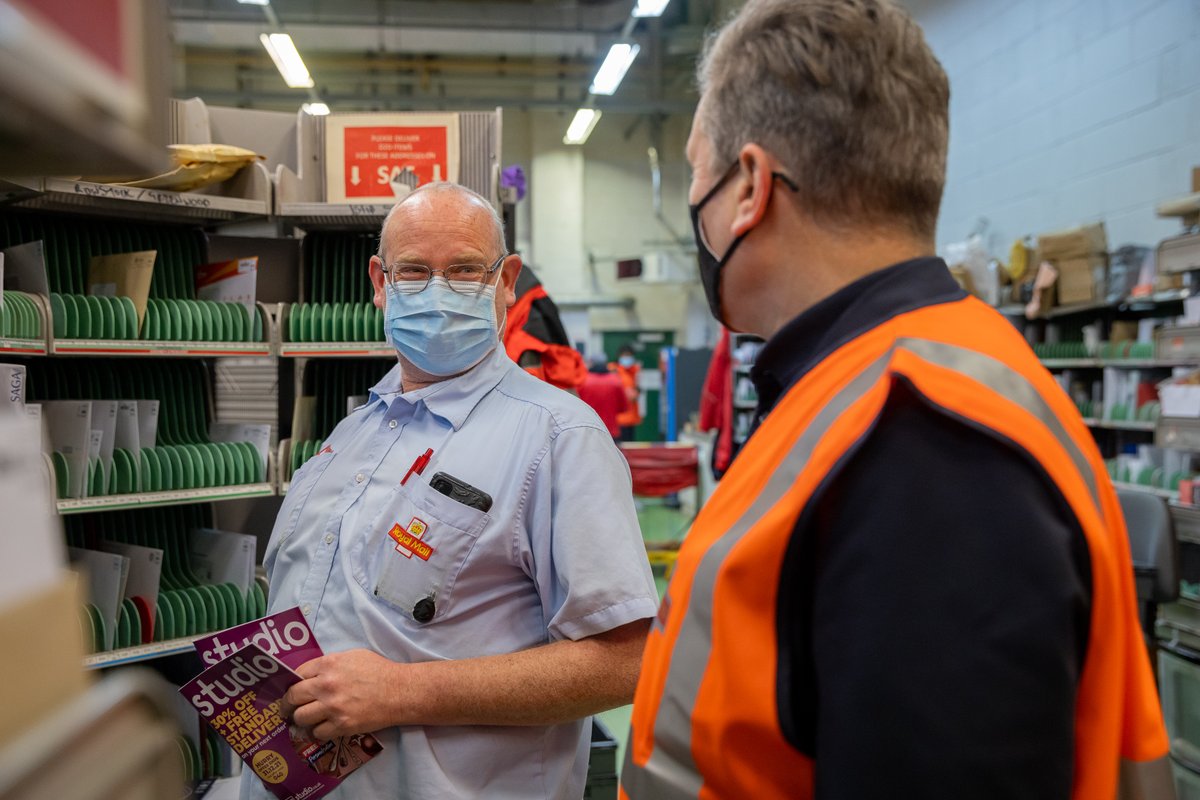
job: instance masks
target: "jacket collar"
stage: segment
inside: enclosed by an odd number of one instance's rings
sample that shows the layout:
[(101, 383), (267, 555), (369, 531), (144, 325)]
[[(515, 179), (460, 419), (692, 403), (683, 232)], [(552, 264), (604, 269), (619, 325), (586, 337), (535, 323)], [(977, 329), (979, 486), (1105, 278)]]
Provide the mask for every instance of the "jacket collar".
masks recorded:
[(899, 263), (874, 272), (850, 284), (811, 307), (783, 326), (762, 348), (751, 371), (751, 377), (758, 391), (758, 418), (768, 413), (782, 394), (829, 354), (847, 342), (900, 314), (923, 307), (962, 299), (967, 295), (956, 283), (943, 260), (936, 257), (923, 257)]

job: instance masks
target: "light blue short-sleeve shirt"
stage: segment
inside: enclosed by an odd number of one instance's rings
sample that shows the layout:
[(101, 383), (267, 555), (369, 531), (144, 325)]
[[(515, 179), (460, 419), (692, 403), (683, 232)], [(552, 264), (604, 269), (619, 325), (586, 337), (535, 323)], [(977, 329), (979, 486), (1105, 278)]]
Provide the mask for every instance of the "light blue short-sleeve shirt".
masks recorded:
[[(582, 401), (525, 373), (499, 348), (468, 373), (404, 395), (398, 365), (371, 391), (368, 402), (341, 422), (325, 442), (326, 447), (296, 472), (272, 533), (264, 561), (270, 578), (270, 613), (299, 605), (326, 653), (365, 647), (399, 663), (510, 653), (557, 640), (585, 638), (656, 614), (657, 596), (634, 511), (628, 467), (599, 418)], [(441, 726), (390, 728), (376, 734), (385, 751), (347, 778), (330, 798), (581, 798), (590, 743), (589, 719), (552, 726)], [(440, 472), (491, 496), (486, 513), (436, 491), (429, 484)], [(242, 798), (272, 797), (249, 771), (242, 784)], [(426, 450), (434, 451), (422, 474), (400, 481)], [(538, 675), (529, 675), (530, 703), (538, 697)]]

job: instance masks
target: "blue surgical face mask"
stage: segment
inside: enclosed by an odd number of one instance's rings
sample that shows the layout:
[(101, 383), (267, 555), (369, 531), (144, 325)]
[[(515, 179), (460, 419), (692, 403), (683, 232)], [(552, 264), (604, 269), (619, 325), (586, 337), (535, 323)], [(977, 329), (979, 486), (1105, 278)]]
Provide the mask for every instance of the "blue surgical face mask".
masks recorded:
[(635, 357), (627, 355), (623, 355), (618, 358), (618, 363), (623, 367), (628, 368), (632, 367), (635, 363)]
[(385, 330), (389, 340), (401, 355), (421, 371), (434, 376), (451, 376), (464, 372), (482, 361), (499, 343), (499, 327), (496, 320), (495, 301), (496, 285), (487, 285), (475, 296), (454, 292), (444, 277), (434, 276), (423, 291), (407, 295), (389, 283), (386, 289)]

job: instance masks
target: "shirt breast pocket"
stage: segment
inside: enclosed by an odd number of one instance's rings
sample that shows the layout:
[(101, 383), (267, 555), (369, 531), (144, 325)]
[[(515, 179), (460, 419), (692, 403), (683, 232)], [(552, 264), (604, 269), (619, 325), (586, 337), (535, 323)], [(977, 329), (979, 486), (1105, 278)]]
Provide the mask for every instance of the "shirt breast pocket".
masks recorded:
[(423, 625), (442, 619), (450, 609), (454, 583), (482, 530), (490, 518), (488, 514), (457, 502), (429, 487), (426, 482), (394, 487), (390, 500), (365, 533), (354, 566), (355, 576), (362, 588), (382, 604)]

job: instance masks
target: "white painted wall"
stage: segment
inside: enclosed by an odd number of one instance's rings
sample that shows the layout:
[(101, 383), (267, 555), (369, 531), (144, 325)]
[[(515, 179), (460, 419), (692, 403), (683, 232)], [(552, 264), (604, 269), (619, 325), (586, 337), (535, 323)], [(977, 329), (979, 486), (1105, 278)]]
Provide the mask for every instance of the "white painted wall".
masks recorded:
[[(690, 347), (709, 345), (715, 340), (716, 326), (709, 316), (695, 274), (694, 248), (687, 206), (687, 192), (690, 175), (683, 153), (691, 117), (679, 115), (665, 119), (658, 144), (662, 183), (662, 221), (654, 213), (650, 165), (647, 150), (654, 140), (648, 122), (632, 115), (604, 114), (585, 146), (567, 146), (560, 143), (571, 116), (554, 112), (504, 110), (502, 157), (504, 165), (520, 163), (528, 175), (530, 194), (518, 207), (518, 246), (556, 301), (563, 305), (564, 321), (572, 337), (598, 349), (600, 331), (637, 328), (674, 330), (677, 344)], [(684, 256), (693, 280), (688, 283), (656, 284), (616, 280), (616, 259), (639, 257), (652, 250), (671, 250)], [(571, 308), (571, 302), (597, 298), (632, 298), (632, 309), (597, 308), (586, 311)]]
[[(1106, 222), (1111, 248), (1126, 243), (1152, 244), (1178, 232), (1178, 222), (1154, 217), (1157, 202), (1190, 192), (1190, 167), (1200, 165), (1200, 0), (905, 0), (951, 79), (951, 137), (946, 190), (938, 234), (939, 243), (962, 239), (984, 216), (989, 222), (992, 254), (1004, 257), (1016, 237), (1098, 220)], [(686, 345), (709, 344), (716, 333), (697, 283), (656, 286), (615, 281), (615, 260), (672, 245), (673, 233), (691, 244), (686, 198), (689, 173), (682, 153), (691, 118), (679, 115), (665, 120), (659, 148), (666, 227), (653, 214), (647, 148), (652, 142), (648, 125), (628, 115), (605, 114), (585, 147), (573, 148), (560, 144), (570, 115), (558, 112), (505, 110), (503, 163), (521, 163), (529, 173), (531, 194), (519, 207), (518, 240), (554, 297), (625, 296), (635, 299), (633, 310), (599, 309), (567, 312), (574, 337), (619, 328), (668, 328)]]
[(903, 0), (922, 27), (951, 80), (951, 136), (947, 185), (938, 232), (939, 244), (963, 238), (983, 215), (991, 222), (993, 255), (1005, 256), (1013, 238), (1096, 220), (1106, 222), (1111, 248), (1126, 243), (1152, 244), (1179, 231), (1178, 221), (1156, 219), (1153, 209), (1157, 202), (1190, 192), (1191, 167), (1200, 165), (1200, 2), (1196, 0)]

